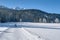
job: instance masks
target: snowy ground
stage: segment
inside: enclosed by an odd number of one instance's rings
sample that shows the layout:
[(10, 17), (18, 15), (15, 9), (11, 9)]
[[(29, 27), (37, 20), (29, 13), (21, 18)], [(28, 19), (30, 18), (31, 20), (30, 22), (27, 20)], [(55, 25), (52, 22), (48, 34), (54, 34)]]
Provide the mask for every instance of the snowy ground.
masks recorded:
[[(0, 23), (0, 40), (60, 40), (60, 24), (58, 23), (32, 23), (26, 22), (28, 23), (24, 22), (19, 22), (21, 23)], [(17, 27), (15, 27), (15, 24), (17, 24)]]

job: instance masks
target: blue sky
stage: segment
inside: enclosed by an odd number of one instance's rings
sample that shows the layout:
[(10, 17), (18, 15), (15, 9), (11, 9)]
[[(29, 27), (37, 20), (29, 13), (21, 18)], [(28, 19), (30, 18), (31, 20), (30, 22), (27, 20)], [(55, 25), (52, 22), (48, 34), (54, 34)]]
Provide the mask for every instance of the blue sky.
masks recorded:
[(33, 9), (31, 8), (35, 9), (39, 9), (50, 13), (60, 13), (60, 0), (0, 0), (0, 5), (2, 5), (6, 6), (10, 8), (13, 8), (17, 7), (31, 9), (29, 8)]

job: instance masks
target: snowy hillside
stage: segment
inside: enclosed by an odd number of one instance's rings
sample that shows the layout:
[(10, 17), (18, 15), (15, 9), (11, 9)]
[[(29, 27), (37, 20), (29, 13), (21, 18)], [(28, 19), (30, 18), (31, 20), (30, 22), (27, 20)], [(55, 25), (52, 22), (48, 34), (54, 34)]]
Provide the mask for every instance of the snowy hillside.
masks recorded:
[[(54, 23), (35, 23), (23, 22), (19, 22), (21, 23), (0, 23), (0, 40), (60, 40), (60, 24)], [(16, 27), (15, 28), (15, 24), (18, 26)]]

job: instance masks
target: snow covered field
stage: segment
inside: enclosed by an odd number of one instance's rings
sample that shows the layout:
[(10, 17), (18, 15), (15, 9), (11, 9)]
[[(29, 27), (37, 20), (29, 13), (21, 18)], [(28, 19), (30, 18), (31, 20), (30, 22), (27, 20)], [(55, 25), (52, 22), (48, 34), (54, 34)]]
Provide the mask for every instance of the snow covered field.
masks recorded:
[[(17, 23), (10, 22), (12, 23), (0, 23), (0, 40), (60, 40), (60, 24), (58, 23), (35, 23), (23, 22)], [(17, 27), (15, 27), (15, 23), (17, 25)]]

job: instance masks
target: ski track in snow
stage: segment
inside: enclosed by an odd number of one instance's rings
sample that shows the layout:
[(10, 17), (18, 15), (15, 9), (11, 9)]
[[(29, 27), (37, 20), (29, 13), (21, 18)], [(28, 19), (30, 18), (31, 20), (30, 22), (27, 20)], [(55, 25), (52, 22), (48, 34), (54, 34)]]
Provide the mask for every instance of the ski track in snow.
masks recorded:
[(37, 37), (39, 35), (35, 36), (37, 35), (34, 35), (23, 28), (7, 28), (7, 29), (1, 32), (0, 35), (0, 40), (43, 40)]

